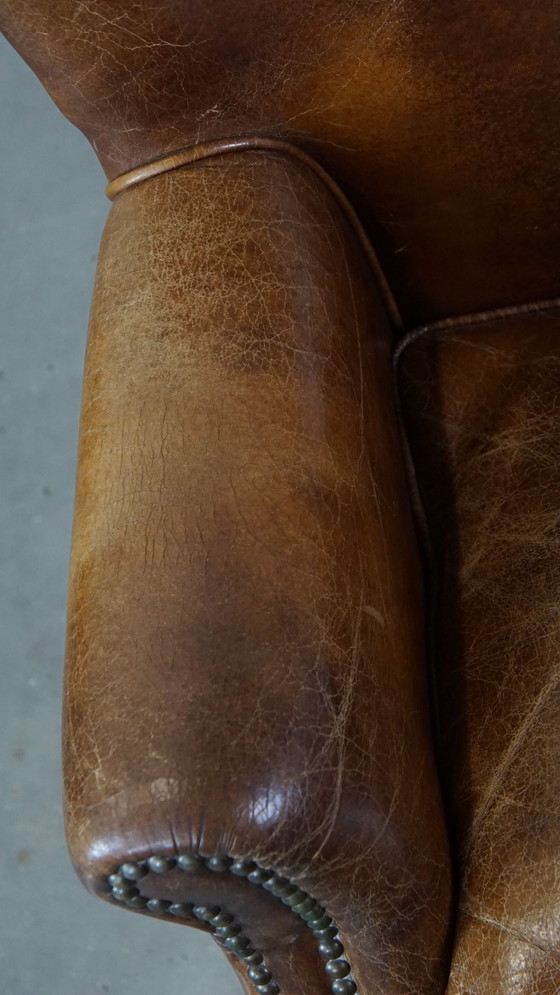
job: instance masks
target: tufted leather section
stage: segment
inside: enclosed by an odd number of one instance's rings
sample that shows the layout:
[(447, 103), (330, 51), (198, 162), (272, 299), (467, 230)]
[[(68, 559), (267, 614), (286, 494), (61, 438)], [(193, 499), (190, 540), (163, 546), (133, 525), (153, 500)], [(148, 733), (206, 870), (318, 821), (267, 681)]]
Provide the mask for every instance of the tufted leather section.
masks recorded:
[[(390, 332), (367, 262), (344, 215), (326, 187), (309, 169), (281, 156), (248, 152), (214, 159), (153, 179), (116, 198), (102, 243), (87, 357), (70, 594), (66, 704), (66, 778), (69, 842), (75, 864), (88, 886), (106, 895), (106, 878), (122, 860), (184, 850), (252, 858), (294, 880), (323, 904), (337, 922), (361, 992), (406, 995), (442, 991), (450, 915), (447, 849), (433, 767), (425, 688), (421, 585), (394, 414), (389, 351)], [(318, 991), (297, 967), (298, 935), (281, 915), (276, 954), (270, 950), (270, 905), (248, 907), (234, 885), (222, 895), (255, 943), (261, 943), (285, 993)], [(281, 952), (294, 943), (294, 963)]]
[(91, 139), (110, 177), (186, 145), (241, 134), (266, 134), (296, 142), (317, 158), (346, 190), (373, 239), (407, 326), (442, 317), (550, 297), (558, 293), (557, 262), (560, 252), (560, 170), (556, 139), (560, 108), (558, 44), (560, 9), (556, 0), (327, 0), (243, 0), (233, 3), (201, 0), (0, 0), (0, 26), (45, 84), (63, 111)]
[(433, 547), (436, 576), (437, 618), (434, 644), (442, 734), (442, 755), (462, 880), (460, 913), (449, 995), (555, 995), (560, 989), (560, 664), (559, 660), (560, 438), (558, 403), (560, 388), (560, 318), (558, 308), (539, 313), (416, 338), (404, 352), (400, 378), (409, 437)]

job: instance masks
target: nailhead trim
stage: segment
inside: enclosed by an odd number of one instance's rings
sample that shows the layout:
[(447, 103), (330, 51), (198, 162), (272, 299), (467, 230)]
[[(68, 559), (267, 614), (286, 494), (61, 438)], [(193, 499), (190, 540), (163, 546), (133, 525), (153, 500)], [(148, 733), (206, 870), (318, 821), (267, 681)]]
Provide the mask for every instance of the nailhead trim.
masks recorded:
[(278, 995), (280, 989), (265, 964), (262, 954), (254, 950), (234, 917), (218, 906), (195, 906), (191, 903), (177, 903), (156, 899), (147, 899), (141, 895), (137, 883), (149, 873), (165, 873), (176, 868), (188, 874), (205, 868), (215, 873), (229, 872), (265, 889), (279, 899), (307, 924), (318, 944), (318, 951), (324, 963), (325, 974), (333, 995), (356, 995), (357, 989), (350, 964), (344, 957), (344, 948), (337, 927), (324, 908), (309, 895), (284, 877), (249, 860), (237, 860), (223, 854), (207, 858), (197, 854), (184, 854), (177, 857), (154, 855), (143, 861), (126, 861), (107, 879), (114, 899), (133, 909), (146, 911), (156, 915), (171, 915), (181, 918), (194, 918), (209, 923), (217, 939), (246, 965), (248, 977), (259, 995)]

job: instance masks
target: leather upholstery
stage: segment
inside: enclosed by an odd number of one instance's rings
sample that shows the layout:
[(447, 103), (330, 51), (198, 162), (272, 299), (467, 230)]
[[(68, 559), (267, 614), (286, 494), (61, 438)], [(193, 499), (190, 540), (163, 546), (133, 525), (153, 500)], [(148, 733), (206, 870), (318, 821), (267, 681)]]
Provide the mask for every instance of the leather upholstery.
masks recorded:
[[(441, 992), (447, 976), (450, 927), (449, 870), (425, 690), (424, 601), (408, 499), (415, 504), (434, 620), (431, 659), (440, 733), (437, 744), (461, 889), (449, 995), (550, 995), (558, 990), (558, 709), (555, 668), (556, 311), (530, 303), (558, 298), (558, 280), (558, 3), (484, 0), (327, 0), (215, 3), (204, 0), (57, 0), (0, 0), (0, 25), (67, 115), (90, 139), (109, 178), (189, 146), (242, 135), (290, 142), (326, 170), (332, 182), (275, 150), (229, 154), (149, 181), (117, 197), (104, 235), (88, 349), (70, 603), (66, 749), (69, 843), (87, 886), (108, 895), (107, 876), (121, 860), (182, 851), (249, 857), (288, 876), (333, 912), (361, 995)], [(312, 995), (327, 983), (308, 929), (269, 896), (229, 877), (199, 873), (190, 878), (189, 894), (202, 905), (224, 899), (253, 933), (284, 993)], [(391, 338), (405, 335), (399, 382), (414, 473), (406, 486), (389, 371)], [(177, 870), (143, 878), (144, 895), (185, 902), (184, 880)], [(396, 308), (341, 198), (332, 195), (336, 182), (345, 192), (373, 243)], [(503, 317), (478, 321), (449, 318), (494, 308)], [(529, 302), (527, 314), (506, 311)]]
[(437, 587), (437, 620), (434, 649), (438, 677), (442, 752), (461, 881), (460, 912), (449, 995), (555, 995), (560, 989), (560, 768), (559, 555), (560, 421), (557, 414), (560, 385), (560, 316), (558, 308), (416, 337), (402, 354), (401, 375), (408, 431), (434, 555)]
[[(363, 991), (440, 991), (450, 916), (446, 844), (433, 768), (426, 702), (419, 575), (392, 401), (389, 329), (364, 257), (337, 203), (308, 168), (279, 155), (245, 152), (218, 157), (142, 184), (116, 199), (103, 240), (88, 346), (70, 593), (66, 765), (69, 841), (74, 861), (89, 885), (107, 894), (106, 878), (122, 859), (187, 850), (252, 858), (285, 874), (323, 902), (340, 927), (347, 955)], [(285, 957), (266, 950), (283, 992), (316, 991), (286, 974)], [(269, 941), (255, 913), (251, 936), (263, 953)]]
[(556, 0), (436, 0), (242, 0), (232, 3), (197, 0), (139, 0), (133, 4), (104, 0), (0, 0), (0, 26), (43, 81), (65, 114), (80, 127), (93, 143), (110, 178), (188, 144), (239, 134), (266, 134), (300, 143), (333, 175), (353, 201), (376, 246), (407, 326), (472, 311), (557, 296), (558, 288), (560, 191), (556, 138), (560, 109), (558, 45), (560, 9)]

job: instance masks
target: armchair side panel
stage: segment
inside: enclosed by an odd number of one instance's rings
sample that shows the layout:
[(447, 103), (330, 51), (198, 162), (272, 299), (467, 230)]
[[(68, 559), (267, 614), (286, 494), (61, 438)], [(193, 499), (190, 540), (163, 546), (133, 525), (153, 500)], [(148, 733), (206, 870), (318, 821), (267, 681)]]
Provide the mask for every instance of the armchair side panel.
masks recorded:
[[(70, 590), (65, 718), (65, 768), (68, 840), (77, 870), (90, 889), (145, 911), (208, 927), (201, 908), (236, 922), (273, 979), (257, 990), (307, 995), (331, 991), (406, 995), (442, 991), (450, 914), (447, 846), (433, 764), (425, 684), (422, 590), (402, 464), (390, 376), (389, 327), (363, 250), (336, 199), (310, 168), (279, 154), (248, 152), (214, 158), (142, 183), (117, 197), (104, 234), (94, 300), (86, 367)], [(333, 956), (320, 956), (321, 929)]]

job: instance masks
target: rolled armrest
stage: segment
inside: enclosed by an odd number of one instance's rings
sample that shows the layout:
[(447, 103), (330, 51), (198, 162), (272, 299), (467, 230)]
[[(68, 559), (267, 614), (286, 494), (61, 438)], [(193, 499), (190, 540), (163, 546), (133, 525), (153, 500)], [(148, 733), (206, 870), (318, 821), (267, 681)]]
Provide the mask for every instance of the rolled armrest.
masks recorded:
[(444, 986), (450, 912), (447, 846), (433, 764), (425, 685), (421, 584), (403, 474), (390, 377), (389, 329), (369, 262), (351, 217), (326, 183), (308, 166), (280, 153), (253, 151), (220, 155), (141, 183), (117, 196), (103, 237), (87, 351), (70, 588), (65, 711), (65, 771), (68, 841), (76, 869), (91, 891), (136, 910), (210, 930), (233, 959), (248, 990), (304, 995), (363, 993), (436, 993)]

